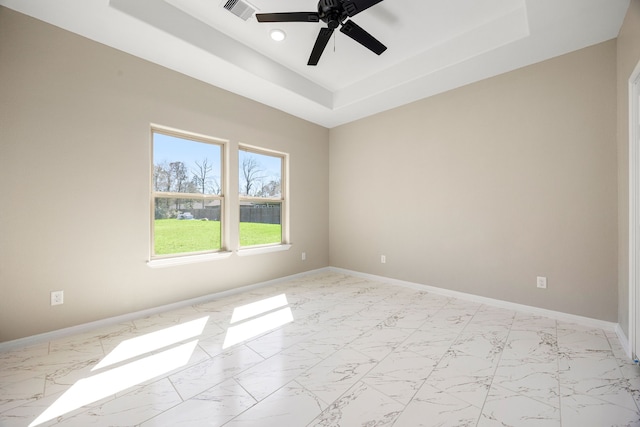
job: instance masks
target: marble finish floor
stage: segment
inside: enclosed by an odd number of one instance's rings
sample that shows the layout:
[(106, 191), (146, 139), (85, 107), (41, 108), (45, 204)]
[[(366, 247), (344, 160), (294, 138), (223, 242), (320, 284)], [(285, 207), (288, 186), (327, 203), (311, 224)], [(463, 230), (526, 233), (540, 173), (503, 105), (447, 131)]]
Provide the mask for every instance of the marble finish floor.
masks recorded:
[(640, 426), (640, 369), (628, 360), (614, 332), (565, 322), (333, 272), (324, 271), (220, 299), (41, 344), (0, 353), (0, 426), (269, 426), (286, 427), (309, 426), (577, 426)]

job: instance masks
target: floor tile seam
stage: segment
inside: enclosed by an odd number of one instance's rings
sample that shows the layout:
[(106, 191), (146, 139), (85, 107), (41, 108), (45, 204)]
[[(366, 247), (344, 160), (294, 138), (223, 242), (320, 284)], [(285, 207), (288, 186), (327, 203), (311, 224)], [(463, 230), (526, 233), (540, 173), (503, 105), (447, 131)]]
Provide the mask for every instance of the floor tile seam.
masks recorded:
[(437, 361), (417, 351), (410, 349), (408, 349), (404, 351), (414, 354), (414, 355), (428, 359), (432, 362), (433, 366), (432, 367), (431, 372), (434, 370), (441, 359), (447, 351), (445, 349), (445, 351), (441, 357)]
[[(640, 416), (640, 410), (638, 410), (635, 400), (632, 395), (631, 398), (634, 402), (635, 406), (634, 408), (629, 408), (631, 407), (621, 405), (599, 397), (598, 396), (584, 393), (573, 393), (566, 396), (578, 396), (587, 397), (590, 399), (595, 400), (607, 406), (614, 406), (625, 409), (630, 410), (635, 410), (638, 416)], [(562, 409), (562, 404), (561, 407)]]
[[(246, 393), (254, 400), (254, 403), (243, 411), (240, 413), (244, 413), (254, 407), (261, 402), (284, 387), (283, 386), (270, 393), (262, 399), (259, 399), (255, 396), (237, 380), (235, 376), (222, 382), (232, 381), (240, 387)], [(199, 394), (202, 394), (223, 383), (219, 384), (208, 389)], [(188, 400), (192, 400), (199, 395), (197, 395)], [(232, 419), (240, 415), (240, 414), (235, 415)]]
[[(218, 355), (222, 354), (222, 352), (216, 353), (218, 354), (213, 354), (208, 351), (204, 348), (199, 340), (198, 344), (197, 342), (197, 347), (201, 350), (207, 355), (209, 359), (211, 359)], [(198, 363), (200, 363), (199, 361)]]
[[(471, 317), (465, 324), (463, 328), (460, 329), (459, 333), (458, 333), (447, 351), (448, 352), (458, 341), (463, 335), (467, 334), (478, 335), (478, 334), (472, 331), (470, 332), (466, 332), (466, 329), (469, 324), (477, 312), (480, 308), (479, 306), (477, 309)], [(507, 336), (508, 338), (508, 333)]]
[[(256, 399), (254, 395), (253, 395), (237, 381), (233, 377), (234, 382), (240, 386), (255, 402), (255, 403), (247, 408), (241, 412), (232, 417), (220, 425), (220, 427), (226, 426), (228, 424), (244, 413), (256, 407), (264, 399), (260, 400)], [(265, 397), (265, 399), (278, 391), (285, 386), (282, 387)], [(211, 389), (208, 389), (202, 392), (204, 392)]]
[[(291, 343), (287, 346), (282, 348), (275, 353), (268, 356), (264, 356), (257, 350), (250, 346), (251, 343), (258, 348), (259, 344), (253, 342), (260, 338), (256, 338), (249, 341), (245, 341), (242, 345), (247, 347), (251, 349), (252, 351), (256, 353), (265, 360), (274, 356), (286, 350), (290, 349), (290, 348), (303, 342), (305, 338), (300, 339), (295, 341)], [(313, 337), (323, 331), (316, 331), (309, 337)], [(269, 332), (273, 332), (278, 329), (275, 329)]]
[(448, 305), (449, 305), (449, 301), (446, 302), (446, 303), (441, 306), (443, 307), (438, 308), (435, 312), (426, 319), (425, 320), (416, 330), (420, 330), (425, 324), (431, 320), (439, 313)]
[(419, 386), (418, 386), (409, 400), (409, 403), (405, 403), (398, 400), (395, 397), (391, 396), (377, 387), (377, 386), (367, 381), (367, 376), (365, 375), (360, 381), (364, 383), (368, 386), (385, 396), (402, 405), (404, 410), (412, 400), (413, 401), (419, 390), (426, 381), (426, 379), (421, 380)]
[[(0, 411), (0, 423), (2, 420), (3, 415), (8, 413), (30, 405), (44, 398), (44, 394), (39, 397), (35, 398), (25, 398), (23, 402), (16, 406), (10, 406), (4, 410)], [(2, 425), (1, 422), (0, 425)]]
[(315, 399), (325, 405), (325, 409), (324, 409), (319, 413), (321, 413), (332, 404), (324, 400), (319, 396), (311, 390), (298, 381), (297, 382), (297, 377), (288, 382), (279, 389), (278, 390), (283, 389), (281, 388), (288, 387), (291, 383), (295, 383), (295, 384), (298, 388), (302, 388), (304, 390), (308, 393), (315, 397)]
[[(265, 359), (265, 360), (243, 371), (236, 374), (231, 378), (237, 383), (258, 402), (259, 402), (267, 398), (267, 397), (281, 389), (291, 382), (296, 380), (301, 376), (319, 365), (324, 361), (335, 354), (338, 350), (325, 358), (319, 358), (318, 362), (301, 372), (285, 384), (266, 396), (262, 399), (259, 399), (248, 391), (240, 382), (240, 381), (237, 377), (244, 373), (250, 369), (254, 368), (260, 363), (262, 363), (269, 359)], [(275, 354), (270, 357), (275, 357), (278, 353)], [(307, 351), (312, 354), (312, 353), (305, 349)]]
[(180, 400), (180, 402), (174, 405), (163, 410), (149, 418), (139, 421), (136, 426), (146, 423), (154, 418), (158, 417), (164, 413), (177, 407), (191, 399), (184, 399), (176, 388), (172, 381), (167, 377), (159, 377), (154, 380), (135, 387), (130, 390), (125, 394), (112, 400), (122, 399), (124, 398), (138, 389), (143, 388), (141, 387), (149, 386), (166, 378), (173, 390)]
[[(557, 419), (560, 423), (560, 427), (562, 424), (560, 418), (560, 404), (556, 407), (542, 400), (538, 399), (528, 396), (522, 394), (514, 391), (501, 385), (496, 385), (496, 388), (505, 390), (508, 392), (513, 393), (518, 396), (536, 402), (552, 409), (558, 411), (558, 417)], [(485, 414), (484, 408), (484, 404), (478, 421), (478, 424), (483, 415), (489, 418), (489, 414)], [(501, 425), (506, 425), (505, 423)], [(495, 420), (498, 421), (500, 420)]]
[[(579, 393), (571, 393), (571, 395), (586, 396), (592, 399), (597, 400), (604, 403), (608, 405), (614, 405), (628, 409), (634, 409), (640, 416), (640, 411), (637, 406), (638, 406), (636, 400), (633, 396), (629, 391), (625, 390), (629, 395), (634, 403), (634, 408), (630, 408), (626, 406), (621, 405), (602, 398), (598, 395), (590, 394), (589, 392), (583, 393), (585, 392)], [(604, 388), (608, 388), (608, 385), (604, 385), (606, 386), (595, 387), (589, 390)], [(562, 385), (561, 388), (562, 391)]]
[[(321, 360), (318, 364), (332, 356), (339, 351), (346, 349), (350, 343), (351, 344), (356, 338), (361, 337), (362, 333), (355, 338), (347, 343), (346, 343), (332, 352), (330, 354), (323, 358), (321, 358)], [(310, 350), (306, 350), (315, 355), (317, 355), (316, 354), (310, 351)], [(297, 343), (300, 344), (305, 344), (303, 343)], [(314, 365), (314, 367), (316, 366), (318, 365)]]
[(491, 380), (488, 386), (487, 391), (480, 409), (480, 414), (476, 423), (476, 427), (479, 423), (481, 418), (484, 413), (484, 409), (486, 405), (488, 397), (491, 391), (495, 379), (496, 373), (500, 364), (504, 352), (504, 348), (506, 344), (511, 333), (511, 328), (515, 319), (515, 313), (514, 315), (509, 330), (504, 340), (502, 349), (494, 367), (493, 372), (491, 376)]
[(640, 378), (640, 364), (634, 362), (625, 355), (623, 357), (619, 357), (614, 354), (614, 357), (618, 363), (618, 364), (622, 370), (623, 367), (631, 367), (631, 366), (637, 369), (638, 371), (638, 375), (632, 376), (635, 378)]
[(29, 374), (13, 381), (5, 380), (0, 382), (0, 389), (3, 387), (8, 388), (27, 381), (38, 380), (43, 380), (43, 388), (42, 393), (44, 396), (44, 384), (46, 384), (46, 379), (49, 373), (45, 372), (34, 372), (29, 369), (23, 370)]
[[(46, 398), (46, 391), (47, 385), (46, 374), (42, 379), (42, 392), (37, 394), (37, 395), (41, 396), (36, 398), (31, 402), (36, 401)], [(18, 407), (25, 406), (23, 405), (19, 405)]]
[(563, 420), (563, 416), (562, 412), (563, 406), (563, 400), (562, 393), (561, 378), (560, 371), (561, 355), (559, 341), (559, 337), (558, 332), (559, 324), (558, 319), (554, 321), (555, 326), (556, 348), (557, 357), (556, 360), (558, 376), (558, 380), (557, 391), (559, 405), (558, 412), (559, 412), (560, 424), (562, 427)]
[[(469, 323), (471, 323), (476, 316), (481, 313), (483, 308), (496, 308), (491, 306), (481, 303), (478, 308), (474, 311), (473, 316), (469, 319)], [(509, 330), (511, 330), (511, 328), (515, 320), (516, 314), (516, 312), (511, 310), (507, 310), (512, 312), (513, 313), (511, 317), (511, 322), (509, 326)], [(468, 324), (464, 327), (468, 326)]]
[[(432, 314), (428, 315), (420, 324), (420, 325), (414, 328), (406, 328), (409, 329), (413, 329), (418, 330), (421, 328), (441, 310), (442, 310), (442, 307)], [(419, 309), (420, 307), (413, 305), (415, 306), (408, 307), (404, 307), (401, 309), (395, 312), (386, 319), (385, 320), (404, 312), (409, 309)]]
[[(128, 392), (121, 396), (114, 394), (104, 397), (96, 401), (92, 402), (80, 407), (64, 413), (58, 416), (57, 418), (63, 417), (63, 421), (70, 420), (74, 418), (78, 417), (96, 408), (116, 400), (127, 395), (132, 392), (141, 387), (141, 385), (138, 385), (131, 388)], [(68, 389), (59, 393), (59, 395), (54, 402), (50, 405), (37, 416), (34, 420), (36, 419), (57, 402), (71, 387)], [(79, 411), (71, 416), (68, 416), (69, 413), (74, 411)], [(58, 421), (54, 424), (57, 425)]]
[[(420, 327), (417, 328), (395, 347), (392, 353), (399, 348), (404, 346), (405, 350), (423, 357), (428, 357), (415, 350), (412, 349), (411, 346), (407, 346), (406, 342), (410, 340), (413, 335), (420, 332), (428, 332)], [(462, 331), (456, 336), (456, 337), (452, 339), (450, 344), (448, 348), (443, 353), (440, 358), (437, 362), (435, 360), (431, 359), (434, 363), (434, 369), (440, 361), (461, 335)]]
[(433, 360), (434, 364), (433, 368), (429, 374), (425, 379), (423, 386), (427, 383), (429, 379), (437, 369), (440, 364), (451, 350), (451, 348), (455, 343), (461, 335), (464, 328), (463, 327), (458, 333), (455, 338), (452, 339), (451, 343), (448, 347), (443, 353), (437, 361)]
[[(390, 353), (381, 359), (377, 360), (371, 357), (356, 349), (352, 348), (347, 349), (353, 351), (370, 360), (374, 360), (375, 362), (373, 366), (368, 370), (358, 377), (355, 383), (352, 385), (343, 393), (336, 399), (335, 398), (334, 402), (340, 398), (358, 382), (363, 382), (363, 379), (385, 359)], [(297, 379), (312, 368), (310, 368), (297, 376), (291, 381), (297, 381)], [(329, 358), (327, 357), (314, 366), (314, 367), (320, 364), (325, 360)], [(306, 387), (304, 388), (310, 392), (313, 391), (309, 390)], [(312, 394), (319, 398), (315, 393)], [(336, 350), (332, 355), (338, 352)], [(304, 387), (305, 386), (298, 382), (300, 384)], [(334, 403), (332, 402), (330, 405)]]
[[(56, 382), (56, 377), (53, 377), (53, 374), (58, 371), (53, 371), (55, 372), (50, 372), (46, 374), (45, 375), (45, 390), (44, 397), (48, 397), (47, 394), (47, 384), (51, 383), (51, 385), (58, 384), (56, 385), (64, 386), (64, 384), (60, 384)], [(87, 365), (84, 365), (84, 367), (88, 367), (91, 361), (92, 360), (87, 360)], [(74, 385), (73, 384), (69, 386), (68, 386), (66, 390), (65, 391), (72, 387)], [(69, 370), (69, 372), (73, 372), (75, 370), (71, 369), (73, 370)], [(84, 379), (87, 376), (83, 376)]]
[[(621, 371), (624, 378), (630, 381), (635, 382), (640, 382), (640, 366), (629, 361), (622, 360), (617, 358), (618, 365)], [(627, 373), (623, 368), (629, 368), (632, 370), (637, 370), (636, 374), (632, 375)]]
[[(303, 388), (313, 395), (319, 400), (327, 405), (322, 411), (307, 424), (309, 427), (317, 417), (325, 412), (335, 406), (338, 407), (338, 402), (350, 391), (359, 383), (363, 383), (365, 386), (370, 387), (379, 393), (391, 399), (395, 402), (403, 406), (403, 412), (407, 405), (401, 403), (369, 384), (364, 381), (366, 374), (363, 376), (350, 386), (330, 403), (328, 403), (323, 400), (313, 392), (302, 385)], [(396, 419), (400, 416), (398, 415)]]
[[(466, 322), (465, 322), (463, 327), (461, 328), (460, 333), (456, 338), (456, 340), (460, 337), (471, 321), (471, 320), (475, 315), (480, 308), (481, 306), (480, 304), (473, 313)], [(447, 307), (445, 305), (442, 310), (443, 310)]]
[[(368, 375), (378, 366), (382, 363), (394, 353), (396, 349), (400, 347), (402, 343), (403, 343), (410, 337), (407, 337), (407, 338), (395, 347), (387, 354), (375, 363), (375, 365), (361, 378), (365, 378)], [(350, 347), (349, 349), (350, 349), (364, 355), (366, 357), (371, 357), (354, 348)], [(351, 343), (355, 341), (354, 339)]]
[(638, 399), (637, 399), (633, 396), (631, 380), (625, 375), (619, 363), (617, 363), (617, 367), (621, 375), (620, 379), (625, 380), (628, 386), (627, 390), (628, 390), (629, 395), (630, 394), (638, 412), (640, 413), (640, 403)]
[(175, 384), (173, 379), (170, 377), (175, 375), (175, 373), (165, 377), (164, 378), (168, 379), (172, 386), (176, 391), (183, 403), (190, 400), (199, 395), (213, 388), (218, 386), (229, 379), (225, 377), (222, 381), (217, 382), (209, 387), (188, 398), (185, 398), (180, 392), (177, 388)]
[(560, 396), (558, 395), (557, 394), (558, 400), (558, 405), (557, 407), (539, 398), (523, 394), (520, 392), (511, 388), (500, 383), (496, 383), (495, 386), (502, 389), (506, 390), (517, 395), (537, 402), (545, 405), (559, 410), (560, 406), (560, 399), (559, 401)]
[[(171, 378), (187, 370), (194, 368), (199, 365), (209, 362), (219, 356), (223, 355), (225, 353), (221, 353), (213, 357), (208, 358), (192, 365), (186, 365), (180, 369), (169, 374), (162, 376), (169, 379), (175, 387)], [(220, 381), (205, 390), (205, 391), (222, 383), (232, 378), (236, 375), (240, 374), (253, 367), (258, 364), (256, 363), (247, 367), (241, 371), (235, 374), (230, 377), (224, 376), (222, 381)], [(241, 346), (245, 347), (263, 359), (261, 362), (264, 361), (264, 357), (262, 356), (254, 350), (242, 344)], [(184, 400), (190, 400), (188, 399), (184, 399), (180, 393), (180, 397)]]
[(399, 413), (397, 417), (394, 420), (390, 427), (393, 427), (402, 416), (408, 407), (414, 400), (421, 389), (426, 383), (426, 379), (424, 380), (423, 380), (419, 387), (417, 387), (411, 398), (407, 404), (405, 404), (401, 402), (399, 403), (403, 404), (403, 408)]
[[(191, 399), (184, 399), (184, 397), (182, 396), (172, 380), (171, 380), (170, 376), (166, 376), (163, 378), (166, 378), (169, 382), (169, 383), (174, 390), (175, 392), (182, 402), (183, 403)], [(180, 404), (176, 405), (177, 406)]]
[[(391, 396), (388, 395), (380, 390), (376, 387), (370, 384), (365, 382), (363, 378), (362, 380), (358, 381), (362, 383), (366, 386), (369, 387), (384, 396), (390, 399), (394, 402), (402, 406), (402, 410), (398, 411), (393, 411), (398, 413), (397, 414), (393, 421), (394, 425), (396, 423), (395, 422), (406, 408), (408, 404), (399, 401)], [(358, 384), (358, 382), (352, 386), (346, 391), (350, 390)], [(417, 392), (417, 390), (415, 394), (414, 392), (414, 397)], [(413, 398), (409, 401), (410, 402)], [(371, 424), (366, 424), (369, 425)]]
[[(622, 368), (620, 361), (617, 357), (611, 343), (611, 338), (607, 335), (605, 330), (605, 336), (608, 341), (613, 353), (614, 357), (618, 363), (617, 364), (618, 369), (621, 375), (621, 378), (625, 379), (629, 385), (629, 390), (630, 390), (632, 386), (630, 382), (632, 380), (626, 376)], [(629, 392), (631, 395), (634, 403), (639, 413), (640, 413), (640, 404), (639, 400), (634, 397), (632, 392), (630, 391)], [(639, 366), (636, 364), (633, 365), (637, 368)], [(617, 336), (614, 338), (617, 339)]]
[[(457, 395), (450, 392), (437, 384), (430, 383), (429, 384), (427, 380), (423, 385), (426, 385), (435, 389), (439, 392), (444, 394), (453, 399), (466, 405), (474, 408), (478, 410), (479, 416), (482, 412), (480, 406), (467, 400), (457, 396)], [(488, 394), (488, 389), (487, 392)]]

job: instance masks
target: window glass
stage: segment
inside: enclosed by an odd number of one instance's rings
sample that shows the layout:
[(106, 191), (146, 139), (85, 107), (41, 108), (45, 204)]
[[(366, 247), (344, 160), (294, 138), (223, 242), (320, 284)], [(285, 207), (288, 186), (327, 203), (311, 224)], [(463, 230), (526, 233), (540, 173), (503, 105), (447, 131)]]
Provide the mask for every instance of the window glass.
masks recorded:
[(241, 202), (240, 207), (240, 246), (249, 246), (271, 244), (278, 244), (282, 242), (281, 207), (281, 202), (275, 202), (264, 203), (254, 202)]
[(239, 173), (240, 195), (246, 197), (275, 198), (280, 198), (282, 193), (281, 187), (282, 181), (282, 174), (283, 158), (279, 156), (264, 154), (242, 150), (239, 150)]
[(152, 182), (153, 256), (160, 256), (203, 252), (220, 250), (222, 246), (221, 232), (223, 199), (222, 194), (222, 145), (212, 141), (196, 140), (186, 136), (169, 134), (153, 131), (153, 171)]
[(240, 215), (239, 234), (241, 247), (263, 245), (279, 244), (283, 242), (283, 204), (286, 202), (283, 197), (284, 169), (285, 156), (268, 152), (262, 152), (258, 150), (246, 150), (241, 148), (239, 155), (239, 169)]

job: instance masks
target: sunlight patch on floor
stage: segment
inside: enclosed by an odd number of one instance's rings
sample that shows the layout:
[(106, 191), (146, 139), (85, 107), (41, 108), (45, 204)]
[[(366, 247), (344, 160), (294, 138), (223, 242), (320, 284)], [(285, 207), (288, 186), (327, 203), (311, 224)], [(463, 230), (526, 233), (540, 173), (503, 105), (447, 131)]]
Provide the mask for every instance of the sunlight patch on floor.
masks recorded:
[[(198, 343), (198, 338), (191, 341), (152, 355), (118, 366), (79, 380), (28, 426), (34, 427), (85, 406), (150, 380), (186, 365), (190, 359)], [(207, 316), (202, 318), (167, 328), (138, 337), (123, 341), (98, 364), (93, 368), (92, 372), (98, 369), (105, 368), (163, 348), (169, 347), (180, 342), (199, 336), (202, 332), (209, 318)]]
[[(288, 301), (285, 294), (280, 295), (235, 308), (230, 323), (233, 325), (228, 328), (223, 345), (223, 350), (234, 345), (251, 339), (263, 333), (277, 328), (293, 321), (293, 313), (288, 305)], [(235, 325), (232, 324), (242, 322)]]
[(91, 371), (95, 371), (114, 364), (157, 350), (200, 335), (204, 329), (209, 318), (208, 316), (202, 318), (167, 328), (123, 341), (113, 350), (97, 365)]
[(281, 294), (276, 296), (241, 306), (235, 308), (232, 315), (231, 324), (233, 324), (246, 319), (263, 314), (281, 307), (287, 306), (288, 302), (285, 294)]

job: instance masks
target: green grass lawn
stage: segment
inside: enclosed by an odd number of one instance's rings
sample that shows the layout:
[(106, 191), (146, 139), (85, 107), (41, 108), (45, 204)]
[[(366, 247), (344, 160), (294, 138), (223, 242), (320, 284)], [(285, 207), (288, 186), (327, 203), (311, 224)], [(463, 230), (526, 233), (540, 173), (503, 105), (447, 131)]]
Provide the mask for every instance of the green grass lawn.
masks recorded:
[(270, 224), (256, 223), (240, 222), (240, 246), (248, 246), (269, 244), (280, 243), (282, 240), (281, 224)]
[[(221, 245), (220, 228), (220, 221), (183, 220), (171, 219), (159, 219), (154, 221), (155, 247), (155, 255), (162, 255), (204, 251), (212, 251), (220, 249)], [(244, 223), (240, 223), (240, 246), (250, 246), (277, 243), (281, 242), (281, 224)]]

